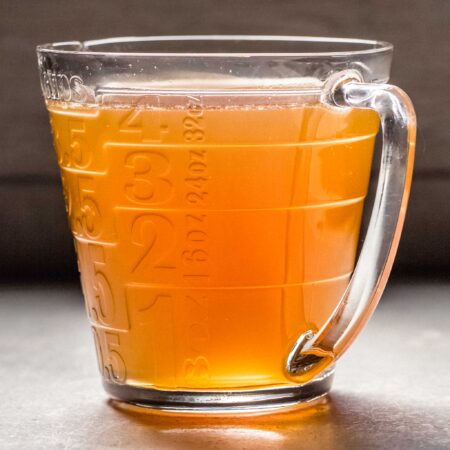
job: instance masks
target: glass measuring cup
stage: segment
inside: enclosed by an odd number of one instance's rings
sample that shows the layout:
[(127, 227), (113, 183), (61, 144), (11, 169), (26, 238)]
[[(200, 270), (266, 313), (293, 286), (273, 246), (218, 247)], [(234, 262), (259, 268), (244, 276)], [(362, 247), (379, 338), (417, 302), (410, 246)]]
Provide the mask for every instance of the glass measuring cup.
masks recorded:
[[(71, 227), (76, 246), (83, 289), (105, 390), (117, 399), (166, 410), (209, 411), (272, 409), (315, 399), (330, 390), (335, 361), (346, 350), (371, 315), (386, 284), (401, 233), (411, 182), (416, 119), (409, 99), (400, 89), (387, 84), (393, 47), (385, 42), (327, 38), (243, 36), (185, 36), (173, 37), (124, 38), (51, 44), (37, 47), (41, 82), (50, 116)], [(355, 260), (362, 210), (369, 180), (374, 139), (381, 123), (383, 150), (377, 193), (367, 235), (357, 264)]]

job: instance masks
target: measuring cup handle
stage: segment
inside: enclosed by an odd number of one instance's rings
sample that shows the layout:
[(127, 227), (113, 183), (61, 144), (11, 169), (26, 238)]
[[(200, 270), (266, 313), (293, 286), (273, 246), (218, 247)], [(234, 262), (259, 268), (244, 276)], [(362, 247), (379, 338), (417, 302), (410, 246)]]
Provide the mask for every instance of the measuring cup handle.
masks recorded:
[(340, 302), (329, 319), (318, 332), (308, 331), (299, 337), (288, 356), (285, 367), (287, 376), (301, 384), (309, 381), (337, 360), (347, 349), (358, 335), (373, 313), (385, 287), (397, 249), (408, 203), (413, 167), (416, 130), (416, 118), (412, 104), (408, 96), (398, 87), (386, 84), (375, 84), (363, 83), (360, 74), (352, 69), (332, 76), (326, 83), (322, 101), (328, 105), (345, 108), (351, 107), (373, 109), (379, 114), (383, 140), (381, 164), (375, 200), (365, 241), (349, 284)]

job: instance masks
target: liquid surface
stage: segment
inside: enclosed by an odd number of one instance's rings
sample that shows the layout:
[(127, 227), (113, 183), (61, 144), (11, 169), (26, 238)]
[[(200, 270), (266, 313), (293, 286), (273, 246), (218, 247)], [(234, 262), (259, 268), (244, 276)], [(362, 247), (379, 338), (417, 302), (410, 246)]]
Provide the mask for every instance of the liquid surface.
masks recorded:
[(204, 108), (193, 99), (185, 109), (99, 108), (49, 104), (54, 139), (63, 182), (67, 208), (76, 245), (87, 310), (92, 324), (101, 374), (117, 382), (168, 389), (217, 389), (289, 384), (283, 372), (285, 359), (300, 334), (320, 328), (338, 303), (354, 267), (363, 203), (367, 191), (374, 140), (379, 126), (376, 113), (366, 110), (331, 110), (319, 105), (280, 107)]

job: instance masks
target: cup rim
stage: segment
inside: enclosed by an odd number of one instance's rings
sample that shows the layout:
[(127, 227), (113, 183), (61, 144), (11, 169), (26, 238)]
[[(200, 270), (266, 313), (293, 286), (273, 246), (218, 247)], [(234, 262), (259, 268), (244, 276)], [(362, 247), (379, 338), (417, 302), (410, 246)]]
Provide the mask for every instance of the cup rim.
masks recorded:
[[(251, 58), (268, 57), (322, 58), (327, 57), (345, 57), (361, 55), (370, 55), (393, 52), (393, 45), (387, 41), (353, 38), (324, 37), (312, 36), (255, 35), (161, 35), (159, 36), (136, 36), (118, 37), (81, 41), (67, 41), (43, 44), (37, 46), (37, 51), (56, 54), (88, 56), (109, 56), (116, 57), (120, 56), (143, 57), (200, 57), (204, 58), (231, 57)], [(178, 42), (196, 41), (208, 41), (212, 42), (223, 41), (235, 41), (295, 43), (309, 43), (329, 45), (338, 44), (348, 44), (350, 50), (338, 51), (284, 52), (244, 52), (240, 51), (222, 52), (181, 52), (113, 51), (95, 50), (93, 47), (111, 44), (123, 44), (153, 42)], [(352, 46), (365, 46), (365, 48), (351, 49)]]

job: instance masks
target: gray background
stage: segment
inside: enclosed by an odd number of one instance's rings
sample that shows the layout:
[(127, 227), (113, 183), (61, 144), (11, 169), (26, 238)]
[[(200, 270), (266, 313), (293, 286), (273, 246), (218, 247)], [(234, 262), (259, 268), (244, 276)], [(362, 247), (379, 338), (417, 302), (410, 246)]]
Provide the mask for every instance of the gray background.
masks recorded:
[(450, 82), (448, 77), (450, 56), (450, 0), (359, 0), (344, 1), (328, 0), (304, 1), (246, 0), (234, 1), (198, 0), (180, 1), (158, 0), (103, 1), (81, 0), (76, 1), (48, 0), (0, 0), (0, 276), (4, 278), (30, 277), (45, 278), (72, 278), (76, 276), (73, 248), (67, 226), (56, 162), (52, 148), (47, 116), (41, 96), (34, 50), (36, 44), (54, 41), (90, 39), (122, 35), (190, 34), (261, 34), (316, 35), (383, 39), (394, 43), (396, 49), (391, 81), (407, 91), (413, 100), (418, 114), (419, 130), (415, 176), (410, 208), (395, 268), (396, 273), (449, 273), (450, 251), (450, 159), (447, 152), (450, 141)]

